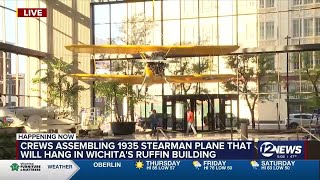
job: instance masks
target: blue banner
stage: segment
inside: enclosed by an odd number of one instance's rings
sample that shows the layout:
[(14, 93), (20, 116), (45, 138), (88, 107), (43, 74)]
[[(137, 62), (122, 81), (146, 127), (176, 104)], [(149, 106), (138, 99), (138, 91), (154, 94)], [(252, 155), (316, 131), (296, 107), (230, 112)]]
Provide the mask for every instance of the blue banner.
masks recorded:
[(258, 143), (259, 155), (259, 159), (304, 159), (305, 157), (305, 152), (307, 152), (305, 149), (306, 146), (304, 141), (259, 141)]
[(170, 160), (166, 159), (160, 160), (111, 160), (105, 159), (103, 160), (14, 160), (0, 160), (0, 179), (57, 179), (73, 179), (77, 180), (100, 179), (118, 179), (131, 178), (142, 180), (147, 179), (176, 180), (181, 178), (194, 179), (237, 179), (242, 178), (248, 180), (279, 180), (290, 179), (319, 180), (319, 161), (313, 160), (223, 160), (201, 160), (197, 159), (191, 160)]
[(28, 159), (32, 160), (39, 159), (117, 159), (129, 160), (127, 159), (254, 159), (255, 150), (253, 141), (18, 141), (18, 159)]
[(183, 177), (190, 179), (194, 178), (201, 179), (207, 178), (214, 179), (239, 179), (239, 177), (244, 178), (247, 180), (270, 180), (271, 177), (273, 180), (294, 179), (298, 179), (319, 180), (319, 161), (289, 160), (259, 160), (255, 161), (245, 160), (176, 160), (143, 160), (139, 161), (125, 160), (120, 161), (106, 160), (100, 160), (98, 161), (74, 161), (79, 166), (80, 170), (74, 175), (72, 179), (99, 179), (97, 178), (111, 179), (115, 178), (120, 179), (124, 178), (147, 179), (175, 179)]

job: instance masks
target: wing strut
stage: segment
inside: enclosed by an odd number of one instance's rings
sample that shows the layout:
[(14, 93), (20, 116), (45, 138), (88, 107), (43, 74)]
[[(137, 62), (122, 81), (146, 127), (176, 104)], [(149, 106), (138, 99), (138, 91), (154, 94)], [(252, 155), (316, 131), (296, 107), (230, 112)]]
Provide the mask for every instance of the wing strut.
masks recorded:
[(171, 85), (168, 81), (166, 77), (167, 76), (163, 76), (164, 79), (171, 89), (172, 91), (176, 90), (172, 87), (175, 85)]
[[(141, 85), (141, 87), (138, 91), (138, 95), (139, 95), (142, 89), (143, 88), (147, 78), (147, 76), (145, 76), (143, 81)], [(146, 88), (147, 90), (147, 87)]]

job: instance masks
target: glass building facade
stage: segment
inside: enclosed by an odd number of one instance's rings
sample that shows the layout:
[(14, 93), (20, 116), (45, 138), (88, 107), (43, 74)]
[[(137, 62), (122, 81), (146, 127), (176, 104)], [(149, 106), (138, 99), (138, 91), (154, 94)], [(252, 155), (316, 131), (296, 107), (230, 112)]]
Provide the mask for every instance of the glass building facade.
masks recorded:
[[(47, 89), (46, 84), (41, 83), (33, 83), (33, 79), (44, 76), (44, 72), (37, 72), (41, 69), (47, 69), (45, 61), (53, 57), (61, 58), (68, 63), (77, 60), (80, 64), (74, 68), (82, 72), (90, 72), (90, 61), (87, 60), (89, 56), (75, 55), (71, 52), (65, 49), (65, 45), (81, 43), (90, 44), (90, 1), (73, 1), (69, 0), (53, 1), (32, 0), (28, 1), (22, 0), (0, 0), (0, 43), (2, 43), (0, 49), (5, 49), (0, 54), (1, 61), (0, 68), (0, 83), (1, 105), (14, 106), (47, 106), (46, 100), (47, 98)], [(30, 17), (17, 17), (17, 8), (47, 8), (47, 17), (36, 18)], [(79, 107), (90, 108), (92, 105), (92, 100), (87, 98), (79, 98)], [(79, 93), (89, 97), (92, 91), (86, 91)], [(88, 87), (88, 83), (78, 82), (82, 85)]]
[[(158, 45), (190, 44), (199, 45), (238, 45), (242, 48), (268, 47), (320, 43), (320, 22), (319, 18), (320, 10), (320, 0), (297, 1), (285, 0), (157, 0), (153, 1), (149, 0), (141, 0), (133, 2), (116, 0), (92, 0), (94, 7), (94, 30), (93, 35), (95, 44), (130, 44), (130, 34), (123, 37), (123, 29), (129, 32), (138, 26), (143, 27), (146, 20), (152, 21), (155, 25), (149, 34), (145, 35), (143, 44)], [(279, 53), (267, 54), (270, 62), (273, 66), (278, 75), (279, 79), (285, 78), (286, 71), (288, 66), (290, 85), (289, 83), (290, 99), (290, 112), (297, 112), (302, 110), (301, 103), (301, 98), (296, 90), (303, 91), (310, 91), (304, 86), (310, 86), (308, 82), (301, 81), (297, 81), (297, 70), (303, 68), (303, 63), (297, 63), (295, 56), (300, 57), (307, 57), (309, 63), (316, 67), (319, 63), (317, 52), (308, 52), (308, 56), (304, 55), (307, 52), (299, 53), (289, 53), (288, 57), (289, 63), (286, 63), (287, 57), (285, 52)], [(256, 116), (263, 120), (278, 119), (286, 119), (286, 87), (282, 80), (269, 85), (266, 92), (270, 93), (271, 101), (258, 104)], [(218, 57), (206, 57), (205, 60), (209, 59), (211, 65), (206, 73), (216, 74), (217, 73), (230, 73), (230, 69), (227, 69), (224, 62), (224, 57)], [(219, 88), (219, 84), (208, 85), (209, 93), (223, 93), (223, 88)], [(143, 17), (140, 22), (129, 22), (136, 14)], [(188, 59), (189, 62), (203, 62), (203, 58), (196, 57)], [(152, 92), (158, 96), (162, 93), (156, 90)], [(244, 116), (248, 116), (248, 112), (243, 108)], [(267, 109), (264, 113), (258, 109)], [(165, 93), (170, 94), (173, 92), (165, 91)], [(119, 41), (119, 36), (123, 41)], [(277, 114), (273, 113), (277, 110)]]
[[(34, 89), (41, 89), (40, 85), (33, 85), (30, 83), (32, 78), (37, 77), (36, 70), (41, 68), (41, 64), (38, 58), (23, 55), (18, 53), (6, 52), (1, 52), (1, 68), (0, 72), (1, 80), (1, 105), (12, 106), (29, 106), (34, 105), (39, 106), (45, 102), (41, 97), (41, 92), (32, 90)], [(46, 44), (40, 44), (46, 41), (47, 32), (45, 22), (39, 18), (18, 18), (16, 14), (16, 8), (24, 8), (29, 6), (36, 7), (46, 7), (45, 3), (41, 1), (33, 1), (33, 2), (18, 0), (2, 0), (0, 3), (0, 42), (18, 47), (26, 48), (37, 51), (47, 52)]]

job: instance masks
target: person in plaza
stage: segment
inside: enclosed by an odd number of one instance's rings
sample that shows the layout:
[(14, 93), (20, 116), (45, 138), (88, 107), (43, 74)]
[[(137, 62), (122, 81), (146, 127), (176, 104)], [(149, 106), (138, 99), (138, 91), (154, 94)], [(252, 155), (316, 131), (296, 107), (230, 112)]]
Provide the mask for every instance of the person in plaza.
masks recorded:
[(187, 113), (187, 135), (189, 135), (190, 127), (193, 131), (194, 135), (197, 135), (197, 133), (194, 126), (194, 113), (192, 112), (190, 107), (189, 106)]
[(156, 135), (157, 129), (157, 127), (159, 123), (159, 119), (156, 114), (156, 110), (152, 110), (152, 113), (149, 118), (150, 119), (151, 129), (152, 130), (150, 134), (151, 136)]

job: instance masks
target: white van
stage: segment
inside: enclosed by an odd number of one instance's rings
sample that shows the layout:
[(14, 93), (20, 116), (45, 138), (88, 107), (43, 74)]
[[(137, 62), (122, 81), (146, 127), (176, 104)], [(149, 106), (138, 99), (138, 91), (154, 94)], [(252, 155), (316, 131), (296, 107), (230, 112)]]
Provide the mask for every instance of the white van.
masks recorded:
[[(294, 113), (289, 115), (289, 128), (295, 129), (299, 126), (305, 127), (309, 127), (311, 125), (315, 125), (317, 121), (313, 114), (309, 113)], [(286, 122), (287, 124), (287, 121)]]

